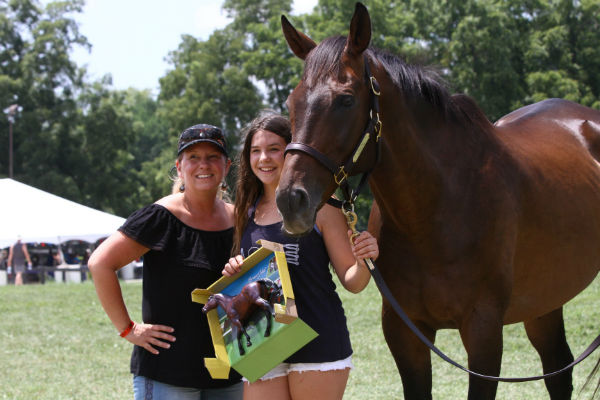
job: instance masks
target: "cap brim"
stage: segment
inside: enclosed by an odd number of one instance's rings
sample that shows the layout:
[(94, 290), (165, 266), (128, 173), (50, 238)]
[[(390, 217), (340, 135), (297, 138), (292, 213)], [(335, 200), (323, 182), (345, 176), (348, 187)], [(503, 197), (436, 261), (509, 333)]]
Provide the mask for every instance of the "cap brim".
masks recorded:
[(227, 156), (228, 156), (228, 154), (226, 150), (222, 144), (217, 141), (210, 139), (202, 138), (201, 138), (191, 141), (180, 148), (179, 149), (177, 154), (179, 155), (180, 154), (186, 149), (193, 145), (204, 142), (213, 144), (223, 153)]

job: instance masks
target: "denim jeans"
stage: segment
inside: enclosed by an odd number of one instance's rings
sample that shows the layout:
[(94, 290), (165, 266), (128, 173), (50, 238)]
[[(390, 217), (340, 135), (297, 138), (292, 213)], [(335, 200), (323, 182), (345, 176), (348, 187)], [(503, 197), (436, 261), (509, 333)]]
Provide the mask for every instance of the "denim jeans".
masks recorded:
[(200, 389), (175, 386), (163, 383), (141, 376), (134, 376), (133, 380), (134, 400), (241, 400), (243, 397), (243, 382), (224, 388), (206, 389)]

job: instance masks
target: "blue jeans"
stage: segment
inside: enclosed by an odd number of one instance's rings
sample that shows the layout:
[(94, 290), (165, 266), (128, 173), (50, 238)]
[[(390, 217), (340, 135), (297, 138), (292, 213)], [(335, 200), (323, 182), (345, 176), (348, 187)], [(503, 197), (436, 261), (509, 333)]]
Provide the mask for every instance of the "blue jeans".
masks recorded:
[(224, 388), (208, 389), (200, 389), (175, 386), (163, 383), (141, 376), (134, 376), (133, 380), (134, 400), (241, 400), (243, 397), (243, 382)]

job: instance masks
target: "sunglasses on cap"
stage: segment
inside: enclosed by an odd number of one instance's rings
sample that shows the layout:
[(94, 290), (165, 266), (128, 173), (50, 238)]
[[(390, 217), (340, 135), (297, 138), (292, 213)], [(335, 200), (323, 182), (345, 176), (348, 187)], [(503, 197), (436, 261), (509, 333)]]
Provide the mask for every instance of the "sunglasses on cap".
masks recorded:
[(221, 152), (223, 152), (227, 157), (226, 143), (225, 138), (220, 128), (212, 125), (204, 124), (199, 124), (185, 129), (181, 134), (178, 143), (178, 155), (187, 148), (195, 144), (203, 142), (208, 142), (217, 146)]

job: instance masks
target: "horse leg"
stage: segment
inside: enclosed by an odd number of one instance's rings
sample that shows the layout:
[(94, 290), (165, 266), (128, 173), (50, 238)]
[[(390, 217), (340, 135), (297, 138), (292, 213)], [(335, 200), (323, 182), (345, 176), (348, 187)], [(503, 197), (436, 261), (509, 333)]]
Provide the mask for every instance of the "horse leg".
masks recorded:
[[(468, 366), (470, 370), (484, 375), (499, 376), (500, 372), (503, 346), (503, 322), (499, 307), (485, 307), (486, 301), (481, 299), (480, 306), (476, 307), (461, 325), (459, 330), (463, 344), (468, 354)], [(486, 380), (470, 375), (469, 379), (468, 400), (491, 400), (495, 398), (498, 382)]]
[[(420, 340), (406, 325), (396, 314), (387, 301), (384, 301), (382, 309), (382, 327), (387, 344), (393, 356), (402, 380), (404, 397), (407, 400), (428, 400), (432, 399), (432, 385), (431, 354), (429, 348), (424, 344)], [(415, 321), (415, 323), (424, 335), (433, 343), (435, 339), (435, 331)]]
[[(567, 342), (564, 327), (563, 310), (562, 307), (535, 319), (524, 322), (524, 326), (529, 339), (541, 358), (544, 373), (552, 372), (560, 369), (571, 363), (574, 359)], [(571, 399), (572, 389), (572, 369), (567, 371), (553, 377), (545, 379), (545, 384), (550, 396), (551, 400)]]
[(245, 353), (246, 355), (246, 350), (244, 350), (244, 346), (242, 344), (242, 331), (240, 328), (236, 328), (236, 334), (235, 336), (238, 342), (238, 350), (240, 351), (240, 355), (243, 356)]
[(264, 309), (265, 313), (267, 322), (267, 327), (264, 334), (264, 337), (266, 337), (270, 336), (271, 328), (271, 323), (272, 325), (271, 319), (272, 315), (269, 309), (267, 308)]
[(266, 316), (267, 322), (267, 327), (264, 334), (264, 338), (270, 336), (271, 328), (271, 317), (274, 316), (274, 309), (270, 303), (264, 299), (259, 297), (255, 302), (255, 304), (264, 310)]
[(246, 337), (247, 341), (247, 347), (249, 347), (252, 345), (250, 337), (247, 332), (245, 328), (241, 322), (239, 320), (235, 319), (236, 320), (231, 320), (232, 324), (236, 326), (238, 330), (238, 336), (237, 334), (238, 343), (241, 355), (245, 355), (245, 352), (242, 345), (240, 340), (242, 334)]
[(247, 342), (246, 344), (248, 348), (249, 347), (252, 346), (251, 338), (250, 337), (245, 328), (245, 327), (242, 326), (242, 331), (246, 338)]

